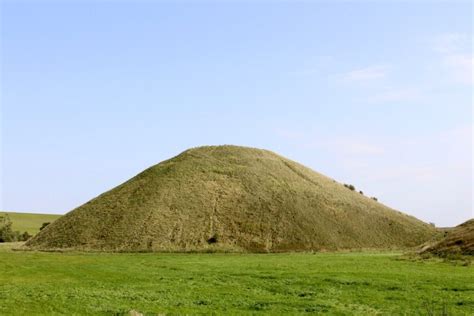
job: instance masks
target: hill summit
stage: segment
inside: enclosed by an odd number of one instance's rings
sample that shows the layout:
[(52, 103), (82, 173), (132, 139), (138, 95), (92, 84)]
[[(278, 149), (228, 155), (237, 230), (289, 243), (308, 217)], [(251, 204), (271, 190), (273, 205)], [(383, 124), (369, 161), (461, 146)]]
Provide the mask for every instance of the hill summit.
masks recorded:
[(434, 228), (415, 218), (389, 208), (375, 201), (347, 188), (333, 180), (295, 162), (266, 150), (234, 146), (207, 146), (187, 150), (179, 155), (149, 168), (128, 181), (80, 206), (51, 224), (26, 243), (27, 247), (34, 249), (69, 249), (111, 251), (204, 251), (208, 250), (272, 252), (286, 251), (327, 250), (355, 248), (378, 248), (415, 246), (431, 238), (435, 232)]

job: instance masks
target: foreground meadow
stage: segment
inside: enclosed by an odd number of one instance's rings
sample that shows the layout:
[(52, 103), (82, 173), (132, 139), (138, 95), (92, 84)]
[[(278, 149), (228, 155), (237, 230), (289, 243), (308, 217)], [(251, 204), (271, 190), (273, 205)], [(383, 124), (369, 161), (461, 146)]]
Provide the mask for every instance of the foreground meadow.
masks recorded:
[(124, 253), (120, 254), (94, 253), (51, 253), (12, 251), (10, 245), (0, 245), (0, 315), (34, 315), (73, 314), (121, 315), (136, 310), (146, 315), (159, 314), (173, 315), (192, 314), (253, 314), (257, 313), (277, 315), (324, 313), (335, 315), (357, 314), (362, 315), (470, 315), (474, 314), (474, 267), (433, 260), (424, 261), (404, 260), (396, 253), (367, 253), (269, 254), (188, 254)]

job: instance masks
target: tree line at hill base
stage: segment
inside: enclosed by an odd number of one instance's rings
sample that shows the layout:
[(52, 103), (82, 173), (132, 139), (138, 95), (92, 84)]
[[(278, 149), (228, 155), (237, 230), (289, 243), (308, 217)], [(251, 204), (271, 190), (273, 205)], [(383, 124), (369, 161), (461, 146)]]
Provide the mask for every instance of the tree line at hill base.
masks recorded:
[[(19, 231), (14, 231), (12, 228), (12, 222), (8, 215), (6, 214), (4, 215), (0, 215), (0, 243), (7, 242), (9, 242), (26, 241), (32, 237), (33, 236), (26, 231), (22, 233)], [(48, 221), (47, 223), (43, 223), (39, 230), (41, 230), (46, 227), (49, 223)]]

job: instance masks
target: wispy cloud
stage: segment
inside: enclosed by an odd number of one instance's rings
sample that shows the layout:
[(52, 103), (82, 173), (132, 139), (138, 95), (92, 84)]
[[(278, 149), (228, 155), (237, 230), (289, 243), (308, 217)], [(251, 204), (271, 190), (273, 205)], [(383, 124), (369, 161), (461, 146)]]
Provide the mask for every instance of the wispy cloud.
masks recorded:
[(419, 90), (412, 88), (404, 88), (400, 89), (391, 89), (368, 97), (368, 103), (389, 103), (394, 102), (411, 101), (418, 100), (422, 98), (422, 94)]
[(441, 65), (444, 69), (449, 77), (457, 83), (472, 85), (473, 81), (472, 77), (473, 73), (474, 57), (472, 54), (472, 38), (465, 34), (457, 33), (444, 33), (435, 38), (433, 46), (433, 49), (440, 54), (441, 61)]
[(355, 139), (335, 139), (325, 144), (326, 146), (343, 154), (350, 155), (382, 155), (385, 151), (383, 147), (374, 144), (367, 141)]
[(385, 152), (384, 148), (378, 144), (373, 143), (365, 139), (357, 137), (346, 136), (344, 137), (326, 137), (325, 139), (315, 138), (307, 140), (301, 144), (306, 148), (311, 149), (321, 149), (327, 152), (332, 153), (337, 156), (376, 156), (383, 155)]
[(299, 66), (298, 70), (289, 72), (290, 75), (305, 76), (312, 75), (325, 74), (333, 65), (336, 59), (332, 56), (326, 55), (319, 56), (315, 56), (312, 60), (307, 61), (301, 66)]
[(386, 170), (381, 170), (374, 174), (370, 176), (372, 180), (379, 181), (386, 181), (400, 179), (412, 179), (412, 181), (422, 182), (426, 182), (435, 180), (438, 174), (436, 168), (429, 166), (418, 166), (395, 165), (390, 168), (384, 169)]
[(387, 65), (375, 65), (353, 70), (346, 73), (339, 74), (338, 76), (342, 81), (351, 82), (358, 82), (369, 81), (379, 79), (386, 77), (388, 71), (390, 67)]
[(438, 52), (443, 54), (447, 54), (451, 53), (458, 52), (465, 49), (469, 44), (469, 38), (466, 34), (458, 33), (444, 33), (437, 36), (433, 41), (433, 49)]
[(275, 128), (275, 134), (284, 139), (291, 141), (300, 141), (304, 139), (305, 139), (305, 135), (303, 132), (299, 131), (281, 128), (277, 128), (276, 130)]
[(472, 133), (474, 129), (474, 125), (461, 125), (463, 126), (458, 126), (449, 130), (445, 131), (443, 131), (440, 135), (440, 140), (448, 142), (452, 142), (453, 138), (455, 140), (461, 140), (465, 141), (466, 145), (470, 143), (473, 137)]
[(347, 136), (324, 136), (314, 132), (304, 133), (301, 131), (277, 128), (274, 132), (281, 138), (296, 144), (307, 149), (320, 149), (331, 152), (337, 155), (362, 156), (371, 156), (384, 154), (385, 150), (382, 146), (375, 144), (364, 138), (346, 135)]
[(379, 64), (357, 69), (338, 75), (339, 81), (349, 83), (358, 83), (365, 89), (361, 91), (367, 93), (363, 101), (370, 103), (387, 103), (419, 100), (424, 97), (419, 89), (402, 85), (398, 85), (390, 74), (393, 67), (387, 64)]
[(472, 85), (473, 83), (473, 78), (472, 78), (474, 66), (474, 56), (466, 54), (451, 54), (443, 57), (443, 65), (450, 74), (451, 77), (457, 82), (465, 84)]

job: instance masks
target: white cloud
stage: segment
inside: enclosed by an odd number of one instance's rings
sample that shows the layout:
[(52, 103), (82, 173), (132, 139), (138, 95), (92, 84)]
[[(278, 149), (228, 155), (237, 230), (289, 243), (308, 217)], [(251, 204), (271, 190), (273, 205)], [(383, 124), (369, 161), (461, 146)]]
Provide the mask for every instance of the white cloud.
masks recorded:
[(430, 166), (418, 166), (395, 165), (383, 170), (379, 170), (375, 173), (373, 175), (369, 176), (371, 180), (376, 181), (400, 180), (409, 179), (413, 181), (423, 182), (436, 180), (438, 174), (436, 169)]
[(451, 54), (443, 57), (443, 64), (449, 73), (452, 79), (453, 79), (457, 82), (467, 84), (473, 84), (473, 77), (472, 79), (474, 64), (474, 56), (465, 54)]
[(461, 140), (465, 142), (467, 145), (471, 141), (473, 136), (472, 137), (473, 126), (471, 125), (468, 125), (464, 126), (459, 126), (449, 130), (445, 131), (440, 134), (440, 140), (450, 142), (453, 140)]
[(473, 135), (472, 136), (473, 128), (472, 124), (466, 126), (461, 126), (442, 132), (439, 136), (437, 145), (445, 149), (444, 150), (445, 158), (457, 162), (450, 164), (452, 166), (467, 166), (472, 169), (472, 165)]
[(364, 155), (380, 155), (384, 153), (384, 149), (380, 146), (374, 144), (364, 140), (358, 139), (342, 138), (340, 139), (333, 139), (323, 143), (322, 146), (327, 148), (337, 153), (345, 155)]
[(324, 55), (314, 57), (312, 60), (305, 63), (302, 68), (296, 71), (290, 72), (290, 75), (304, 75), (302, 76), (311, 75), (326, 73), (333, 65), (336, 59), (332, 56)]
[(465, 34), (457, 33), (445, 33), (440, 35), (434, 40), (433, 49), (439, 53), (440, 53), (441, 62), (440, 63), (449, 78), (455, 82), (470, 85), (474, 84), (472, 76), (473, 74), (474, 57), (472, 53), (472, 38)]
[(469, 44), (469, 38), (466, 34), (458, 33), (443, 33), (435, 38), (433, 42), (433, 46), (434, 50), (440, 53), (444, 54), (448, 54), (458, 52), (467, 48)]
[(361, 137), (352, 137), (346, 136), (342, 137), (332, 136), (331, 137), (325, 136), (323, 137), (315, 132), (304, 133), (300, 131), (284, 129), (279, 128), (275, 130), (276, 134), (283, 139), (298, 144), (298, 145), (307, 149), (320, 149), (331, 152), (337, 155), (364, 156), (380, 155), (385, 152), (384, 148), (378, 145), (376, 145)]
[(409, 101), (418, 100), (422, 98), (421, 92), (415, 89), (409, 88), (404, 89), (396, 89), (388, 90), (384, 92), (367, 97), (369, 103), (389, 103), (394, 102)]
[(299, 131), (297, 131), (281, 128), (277, 128), (275, 131), (276, 134), (280, 137), (287, 140), (294, 141), (299, 141), (305, 138), (305, 134)]
[(379, 79), (386, 77), (389, 67), (386, 65), (374, 65), (368, 67), (357, 69), (338, 75), (338, 76), (342, 81), (355, 82), (364, 81), (368, 81), (372, 80)]

